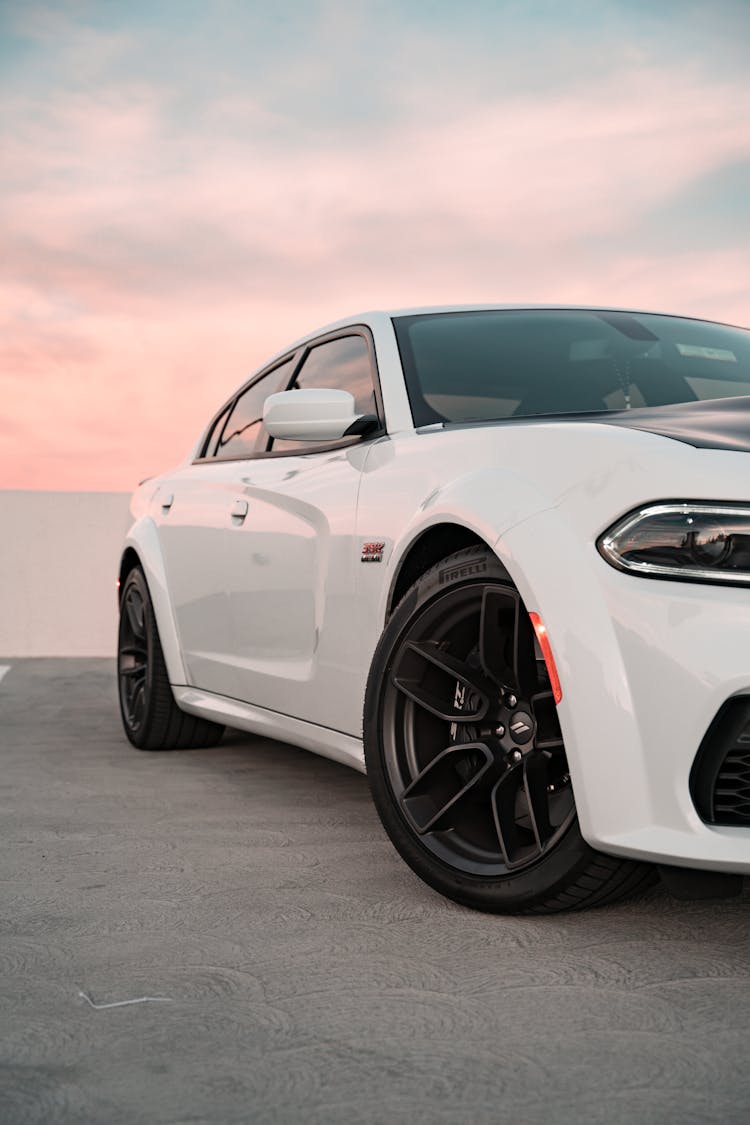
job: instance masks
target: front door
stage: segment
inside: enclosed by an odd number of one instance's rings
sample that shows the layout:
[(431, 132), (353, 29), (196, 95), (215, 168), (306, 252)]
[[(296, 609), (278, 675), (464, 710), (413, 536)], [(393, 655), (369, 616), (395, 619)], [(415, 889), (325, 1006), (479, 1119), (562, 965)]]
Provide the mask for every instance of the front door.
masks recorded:
[(222, 565), (230, 626), (233, 632), (233, 662), (239, 697), (249, 703), (359, 736), (361, 728), (361, 704), (356, 664), (355, 583), (360, 554), (354, 534), (356, 505), (361, 469), (370, 447), (366, 444), (307, 455), (255, 460), (244, 464), (236, 479), (235, 498), (248, 509), (241, 526), (222, 543)]
[[(357, 662), (355, 584), (362, 551), (355, 534), (356, 509), (361, 473), (371, 445), (348, 439), (317, 450), (304, 442), (269, 440), (263, 455), (237, 467), (237, 501), (248, 506), (241, 530), (231, 541), (225, 557), (228, 609), (234, 636), (235, 668), (242, 700), (357, 736), (361, 735), (362, 671)], [(307, 346), (290, 388), (345, 389), (354, 396), (357, 413), (377, 415), (373, 344), (366, 332), (352, 330)]]

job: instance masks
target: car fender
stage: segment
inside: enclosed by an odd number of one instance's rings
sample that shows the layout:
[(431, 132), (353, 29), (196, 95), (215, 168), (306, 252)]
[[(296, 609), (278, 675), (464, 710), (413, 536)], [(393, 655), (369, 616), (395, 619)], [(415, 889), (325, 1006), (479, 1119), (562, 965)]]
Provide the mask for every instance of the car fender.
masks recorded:
[(486, 468), (462, 475), (435, 489), (422, 499), (412, 519), (397, 537), (388, 561), (379, 618), (384, 623), (392, 606), (392, 594), (403, 562), (409, 551), (424, 533), (439, 525), (452, 524), (466, 528), (492, 548), (498, 537), (520, 522), (551, 506), (552, 501), (525, 476), (505, 469)]
[(655, 815), (648, 780), (647, 762), (633, 698), (617, 636), (600, 580), (601, 568), (606, 568), (593, 543), (587, 543), (575, 534), (563, 510), (549, 509), (515, 525), (497, 538), (492, 547), (518, 589), (529, 612), (537, 612), (546, 628), (563, 693), (558, 709), (582, 835), (591, 846), (603, 847), (621, 831), (633, 831), (633, 825), (654, 823)]
[[(151, 598), (169, 681), (172, 685), (187, 685), (188, 681), (181, 654), (181, 649), (167, 583), (164, 562), (156, 526), (152, 518), (145, 514), (136, 514), (136, 518), (126, 536), (122, 557), (129, 548), (136, 552), (145, 575)], [(139, 510), (134, 504), (135, 514)]]

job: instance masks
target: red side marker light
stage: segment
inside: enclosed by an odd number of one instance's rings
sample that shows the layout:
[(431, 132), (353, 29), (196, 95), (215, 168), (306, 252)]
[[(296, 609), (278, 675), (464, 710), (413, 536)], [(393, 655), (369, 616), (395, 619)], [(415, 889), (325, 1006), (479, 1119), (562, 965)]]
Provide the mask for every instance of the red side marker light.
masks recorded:
[(538, 614), (531, 612), (529, 616), (544, 659), (555, 704), (559, 704), (562, 698), (562, 690), (546, 628)]

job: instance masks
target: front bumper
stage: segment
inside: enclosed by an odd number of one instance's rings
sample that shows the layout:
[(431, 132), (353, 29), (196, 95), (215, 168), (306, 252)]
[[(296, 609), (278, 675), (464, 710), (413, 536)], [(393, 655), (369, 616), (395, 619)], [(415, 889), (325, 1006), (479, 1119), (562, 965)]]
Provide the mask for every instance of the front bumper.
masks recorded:
[(750, 588), (734, 588), (645, 579), (617, 572), (598, 556), (593, 539), (583, 544), (557, 509), (551, 509), (510, 530), (494, 548), (518, 584), (528, 610), (537, 610), (547, 627), (564, 691), (559, 711), (582, 834), (593, 847), (608, 853), (668, 864), (750, 874), (750, 827), (725, 827), (703, 823), (690, 794), (690, 774), (699, 746), (715, 715), (730, 696), (750, 695)]

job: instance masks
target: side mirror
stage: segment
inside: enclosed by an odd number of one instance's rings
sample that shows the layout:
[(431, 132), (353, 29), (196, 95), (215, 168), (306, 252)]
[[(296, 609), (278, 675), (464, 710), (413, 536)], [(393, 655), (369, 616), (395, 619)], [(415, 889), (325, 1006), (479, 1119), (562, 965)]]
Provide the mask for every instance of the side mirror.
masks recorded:
[(362, 434), (378, 427), (378, 420), (374, 415), (356, 415), (354, 398), (348, 391), (323, 389), (299, 389), (274, 393), (264, 401), (263, 420), (268, 433), (275, 438), (298, 441), (325, 442)]

